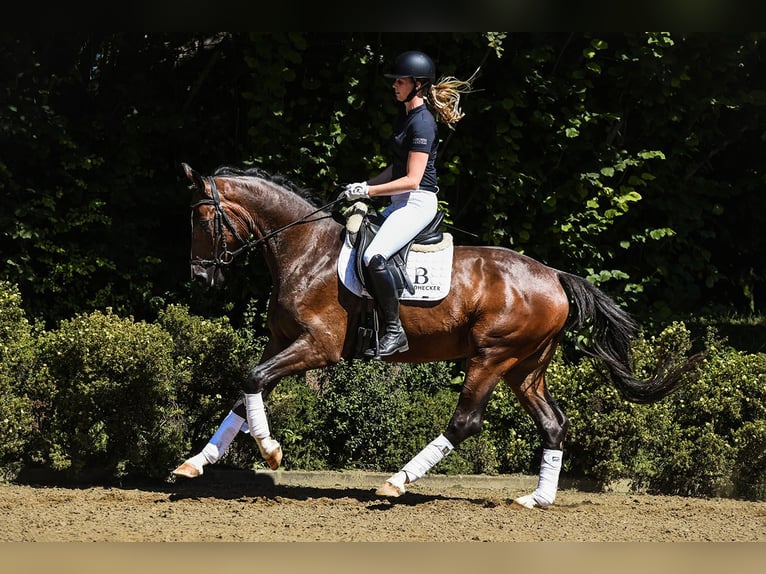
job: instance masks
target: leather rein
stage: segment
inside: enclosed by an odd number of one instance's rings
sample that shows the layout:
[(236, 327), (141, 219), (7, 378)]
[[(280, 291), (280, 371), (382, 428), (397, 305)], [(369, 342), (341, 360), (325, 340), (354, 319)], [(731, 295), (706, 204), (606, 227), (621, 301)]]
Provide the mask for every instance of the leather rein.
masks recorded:
[[(223, 209), (218, 191), (213, 177), (208, 175), (207, 179), (210, 186), (212, 197), (203, 199), (191, 205), (192, 215), (192, 230), (194, 223), (194, 210), (201, 205), (211, 205), (215, 208), (214, 229), (214, 241), (216, 246), (221, 245), (220, 250), (214, 250), (213, 259), (191, 258), (191, 266), (198, 265), (206, 268), (210, 266), (223, 267), (232, 263), (236, 256), (261, 244), (278, 234), (294, 226), (302, 223), (312, 216), (337, 204), (345, 199), (342, 195), (335, 200), (328, 203), (297, 220), (263, 235), (259, 238), (253, 238), (252, 234), (247, 240), (242, 238), (228, 215)], [(241, 245), (238, 249), (232, 251), (228, 249), (224, 227), (228, 230)]]

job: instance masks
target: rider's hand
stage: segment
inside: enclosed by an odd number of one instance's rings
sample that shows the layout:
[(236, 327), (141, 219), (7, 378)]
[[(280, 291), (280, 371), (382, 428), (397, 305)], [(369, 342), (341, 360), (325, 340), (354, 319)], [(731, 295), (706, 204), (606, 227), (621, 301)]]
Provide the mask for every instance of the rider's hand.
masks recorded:
[(369, 185), (365, 182), (360, 182), (356, 183), (353, 183), (346, 185), (343, 194), (348, 201), (353, 201), (366, 198), (369, 198)]

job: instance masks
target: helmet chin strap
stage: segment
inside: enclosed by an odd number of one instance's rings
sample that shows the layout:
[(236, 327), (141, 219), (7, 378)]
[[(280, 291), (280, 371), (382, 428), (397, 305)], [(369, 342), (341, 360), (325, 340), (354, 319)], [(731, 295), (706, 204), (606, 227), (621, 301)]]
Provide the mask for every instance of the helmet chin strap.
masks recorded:
[(417, 88), (417, 82), (414, 82), (413, 88), (412, 90), (404, 101), (404, 103), (410, 102), (417, 94), (420, 91), (427, 87), (423, 82), (421, 82), (421, 86)]

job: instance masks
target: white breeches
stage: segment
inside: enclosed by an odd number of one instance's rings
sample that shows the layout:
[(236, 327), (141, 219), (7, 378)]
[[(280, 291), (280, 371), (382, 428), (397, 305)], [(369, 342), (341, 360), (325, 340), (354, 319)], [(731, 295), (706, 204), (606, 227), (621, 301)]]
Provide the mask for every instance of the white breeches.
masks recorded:
[(364, 254), (364, 262), (367, 266), (374, 255), (381, 255), (388, 259), (408, 243), (434, 219), (438, 209), (437, 193), (421, 190), (414, 190), (391, 197), (391, 203), (382, 213), (385, 219), (374, 239), (370, 243)]

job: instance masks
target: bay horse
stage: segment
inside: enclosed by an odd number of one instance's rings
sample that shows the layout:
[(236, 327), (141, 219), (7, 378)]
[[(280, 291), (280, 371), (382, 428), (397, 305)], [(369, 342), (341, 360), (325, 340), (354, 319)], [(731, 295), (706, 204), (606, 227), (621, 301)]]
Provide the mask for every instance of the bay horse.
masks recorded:
[[(395, 362), (465, 361), (465, 376), (455, 410), (444, 432), (376, 490), (379, 496), (395, 497), (405, 493), (406, 485), (420, 478), (453, 449), (480, 431), (489, 399), (500, 379), (506, 382), (536, 425), (542, 439), (543, 453), (537, 489), (514, 501), (525, 508), (548, 507), (555, 499), (569, 419), (546, 389), (545, 372), (566, 330), (590, 328), (590, 337), (584, 352), (604, 363), (610, 379), (625, 400), (639, 404), (657, 401), (674, 391), (701, 358), (694, 355), (673, 368), (662, 368), (649, 380), (634, 379), (630, 364), (630, 345), (638, 327), (632, 318), (607, 295), (585, 279), (548, 266), (528, 256), (503, 247), (455, 245), (450, 292), (438, 302), (401, 301), (400, 317), (409, 339), (409, 350), (382, 359)], [(248, 429), (272, 470), (280, 467), (282, 448), (270, 435), (262, 400), (282, 378), (353, 359), (362, 300), (343, 286), (337, 275), (337, 260), (344, 240), (345, 227), (291, 182), (256, 169), (242, 170), (223, 166), (204, 178), (184, 162), (182, 166), (192, 191), (191, 273), (194, 279), (212, 288), (224, 280), (224, 270), (238, 254), (257, 247), (265, 259), (274, 285), (268, 305), (269, 338), (260, 361), (243, 381), (243, 396), (214, 436), (212, 452), (188, 459), (172, 473), (187, 477), (200, 476), (204, 464), (217, 461), (239, 431)]]

